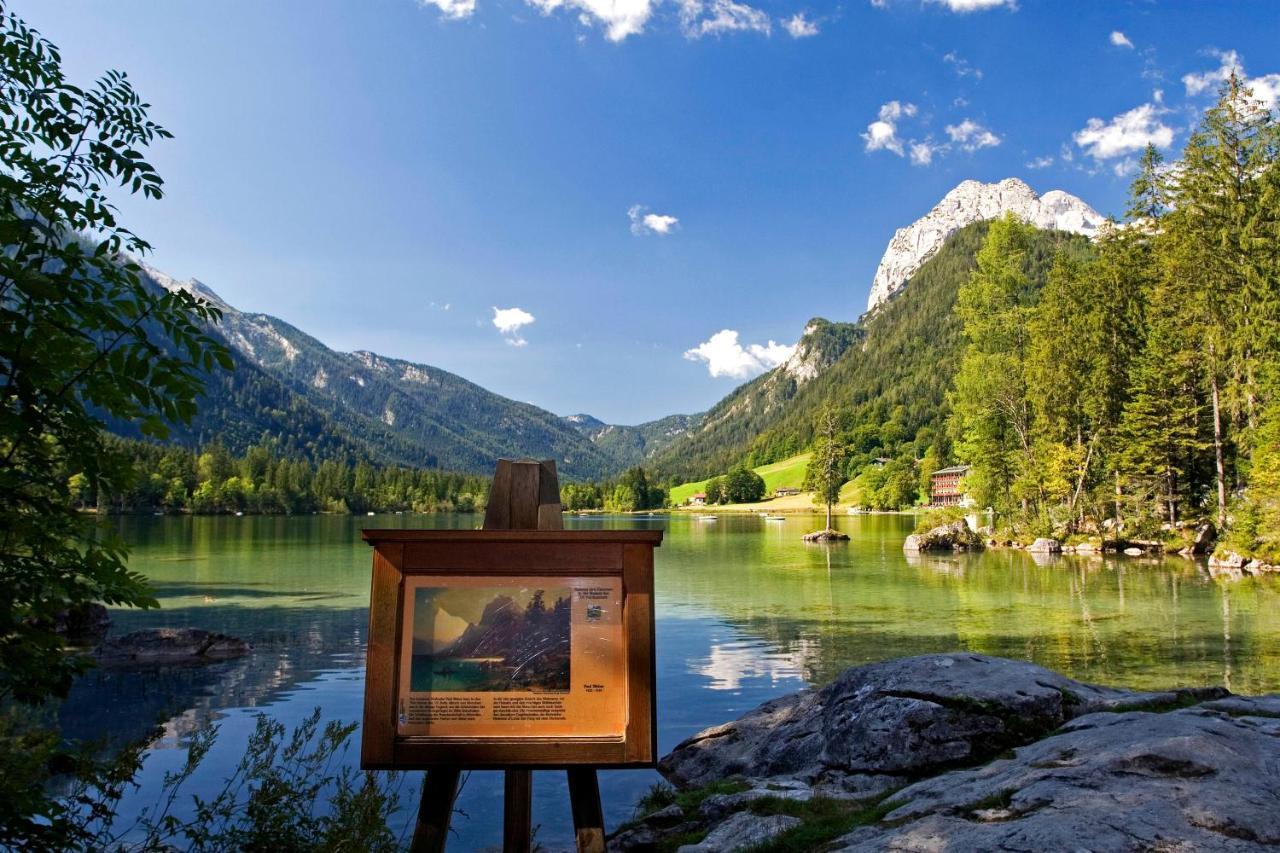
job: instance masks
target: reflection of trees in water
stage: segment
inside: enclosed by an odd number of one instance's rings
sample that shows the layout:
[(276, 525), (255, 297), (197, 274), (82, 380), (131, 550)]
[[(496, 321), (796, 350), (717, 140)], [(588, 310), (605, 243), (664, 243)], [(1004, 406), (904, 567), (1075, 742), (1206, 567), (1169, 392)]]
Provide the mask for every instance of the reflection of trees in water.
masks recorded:
[[(894, 540), (886, 541), (897, 553), (858, 545), (772, 554), (767, 541), (743, 541), (740, 545), (754, 556), (660, 571), (660, 604), (676, 602), (709, 611), (750, 635), (738, 646), (722, 646), (690, 665), (717, 684), (799, 670), (809, 682), (825, 683), (849, 666), (899, 656), (961, 649), (1029, 660), (1084, 680), (1148, 688), (1185, 684), (1215, 684), (1227, 676), (1238, 691), (1263, 692), (1280, 688), (1280, 585), (1272, 579), (1250, 579), (1230, 587), (1230, 608), (1226, 608), (1227, 589), (1212, 582), (1196, 563), (1178, 558), (1160, 560), (1062, 555), (1039, 563), (1018, 550), (905, 557)], [(711, 544), (730, 550), (731, 536)], [(750, 638), (764, 641), (752, 650)]]
[(59, 720), (67, 737), (88, 740), (104, 738), (116, 743), (143, 736), (158, 722), (165, 730), (156, 748), (184, 747), (190, 732), (216, 717), (222, 708), (266, 705), (296, 685), (314, 678), (320, 671), (363, 666), (368, 614), (366, 609), (241, 608), (222, 605), (210, 608), (144, 612), (113, 612), (113, 635), (160, 625), (199, 627), (236, 635), (253, 643), (255, 652), (243, 658), (215, 663), (168, 667), (124, 668), (98, 668), (77, 680), (59, 710)]

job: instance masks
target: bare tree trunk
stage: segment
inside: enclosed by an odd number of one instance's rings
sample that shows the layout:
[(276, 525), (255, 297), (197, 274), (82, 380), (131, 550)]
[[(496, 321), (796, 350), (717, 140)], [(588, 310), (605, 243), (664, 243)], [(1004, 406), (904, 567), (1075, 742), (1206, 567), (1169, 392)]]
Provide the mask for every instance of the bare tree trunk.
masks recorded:
[(1225, 528), (1227, 500), (1226, 493), (1226, 478), (1223, 442), (1223, 436), (1220, 406), (1218, 378), (1216, 369), (1211, 369), (1211, 383), (1215, 461), (1217, 484), (1217, 523), (1220, 530)]
[(828, 501), (826, 505), (826, 529), (831, 531), (832, 527), (832, 504)]

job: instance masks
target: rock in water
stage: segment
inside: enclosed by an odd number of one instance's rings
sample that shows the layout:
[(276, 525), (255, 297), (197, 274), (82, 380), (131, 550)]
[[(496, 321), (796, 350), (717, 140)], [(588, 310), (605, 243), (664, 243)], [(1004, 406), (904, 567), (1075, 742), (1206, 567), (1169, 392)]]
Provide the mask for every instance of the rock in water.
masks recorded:
[(1217, 698), (1228, 694), (1219, 688), (1144, 693), (1087, 685), (1027, 662), (964, 653), (910, 657), (851, 668), (823, 689), (803, 691), (770, 701), (736, 721), (708, 729), (680, 744), (658, 764), (661, 773), (679, 787), (696, 786), (737, 775), (754, 778), (785, 777), (864, 798), (932, 772), (988, 760), (1005, 750), (1035, 741), (1081, 714), (1118, 707), (1148, 707), (1185, 701), (1188, 697)]
[(242, 656), (252, 651), (252, 646), (244, 640), (224, 634), (189, 628), (161, 628), (137, 631), (120, 637), (106, 640), (95, 651), (95, 655), (103, 665), (127, 666), (132, 665), (165, 665), (209, 662)]
[(1062, 553), (1062, 544), (1054, 539), (1041, 537), (1034, 540), (1032, 544), (1026, 550), (1031, 553)]
[(904, 542), (903, 550), (907, 552), (937, 550), (979, 550), (984, 547), (982, 537), (970, 529), (964, 520), (958, 520), (949, 524), (937, 526), (924, 533), (909, 535)]
[(897, 230), (889, 243), (877, 269), (866, 309), (872, 311), (895, 295), (924, 263), (940, 249), (950, 235), (973, 222), (995, 219), (1009, 212), (1040, 228), (1062, 230), (1093, 237), (1106, 219), (1080, 199), (1062, 191), (1051, 191), (1039, 196), (1025, 183), (1012, 177), (993, 184), (986, 184), (973, 180), (966, 180), (953, 189), (925, 216), (908, 226)]
[(885, 816), (883, 824), (862, 828), (845, 837), (837, 848), (854, 853), (877, 851), (989, 850), (1190, 851), (1250, 851), (1280, 847), (1280, 697), (1257, 698), (1233, 697), (1167, 713), (1095, 713), (1069, 721), (1061, 732), (1018, 750), (1013, 758), (998, 760), (979, 768), (949, 772), (905, 788), (892, 796), (903, 804)]
[(107, 607), (99, 603), (90, 603), (59, 613), (54, 622), (54, 631), (64, 637), (72, 645), (88, 645), (102, 638), (110, 628), (111, 620)]

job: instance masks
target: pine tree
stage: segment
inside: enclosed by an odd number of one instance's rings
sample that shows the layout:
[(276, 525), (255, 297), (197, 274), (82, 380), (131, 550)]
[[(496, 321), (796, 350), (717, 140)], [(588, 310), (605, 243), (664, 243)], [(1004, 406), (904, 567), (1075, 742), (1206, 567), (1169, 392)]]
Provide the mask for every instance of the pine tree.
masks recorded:
[(838, 502), (841, 488), (845, 481), (845, 464), (848, 454), (848, 446), (844, 433), (841, 414), (832, 402), (828, 402), (821, 409), (815, 425), (815, 438), (812, 455), (806, 473), (804, 487), (813, 491), (815, 504), (826, 506), (826, 530), (832, 530), (832, 506)]
[(953, 389), (947, 398), (952, 411), (949, 421), (956, 456), (972, 466), (966, 483), (977, 501), (999, 513), (1018, 508), (1025, 514), (1038, 499), (1032, 433), (1032, 408), (1027, 395), (1026, 364), (1029, 336), (1028, 324), (1036, 294), (1025, 271), (1027, 245), (1034, 228), (1009, 215), (993, 223), (977, 259), (978, 269), (959, 291), (957, 311), (963, 323), (965, 346)]

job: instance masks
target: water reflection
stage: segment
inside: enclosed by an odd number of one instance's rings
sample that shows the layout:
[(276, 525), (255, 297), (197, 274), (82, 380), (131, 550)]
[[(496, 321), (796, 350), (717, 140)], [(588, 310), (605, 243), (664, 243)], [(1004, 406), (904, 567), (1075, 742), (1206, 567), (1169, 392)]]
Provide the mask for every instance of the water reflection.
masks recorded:
[[(1194, 562), (1066, 555), (1039, 560), (1023, 552), (903, 555), (901, 542), (914, 520), (896, 516), (841, 517), (835, 524), (851, 536), (850, 542), (807, 546), (799, 540), (813, 519), (792, 518), (780, 523), (723, 514), (714, 525), (682, 516), (664, 519), (574, 518), (570, 527), (667, 527), (667, 537), (657, 554), (659, 740), (662, 751), (702, 728), (731, 718), (780, 693), (829, 680), (850, 665), (902, 655), (961, 649), (1029, 659), (1085, 680), (1139, 687), (1223, 683), (1243, 693), (1280, 690), (1280, 578), (1214, 581)], [(213, 665), (146, 672), (98, 671), (78, 681), (60, 714), (68, 733), (78, 737), (135, 737), (162, 718), (166, 731), (146, 765), (144, 784), (126, 808), (149, 803), (164, 771), (179, 766), (190, 731), (209, 720), (221, 721), (225, 741), (196, 785), (212, 785), (238, 756), (255, 713), (265, 712), (289, 724), (320, 704), (328, 718), (355, 720), (361, 712), (370, 551), (359, 539), (360, 527), (475, 527), (480, 519), (466, 516), (313, 517), (299, 518), (150, 518), (121, 520), (122, 532), (135, 547), (133, 567), (153, 579), (163, 610), (114, 613), (116, 632), (163, 625), (191, 626), (233, 633), (256, 645), (252, 657)], [(453, 849), (466, 850), (498, 843), (500, 831), (491, 817), (502, 792), (499, 774), (476, 773), (459, 803), (473, 818), (459, 821)], [(537, 773), (535, 815), (540, 841), (550, 849), (572, 846), (563, 774)], [(601, 775), (608, 820), (625, 820), (636, 797), (656, 778), (650, 772), (611, 772)]]

